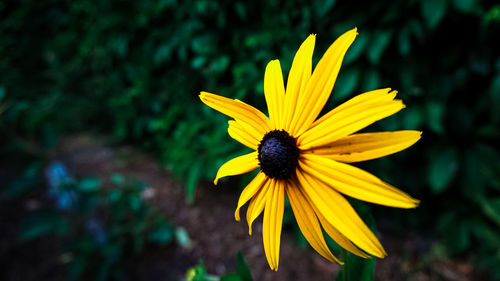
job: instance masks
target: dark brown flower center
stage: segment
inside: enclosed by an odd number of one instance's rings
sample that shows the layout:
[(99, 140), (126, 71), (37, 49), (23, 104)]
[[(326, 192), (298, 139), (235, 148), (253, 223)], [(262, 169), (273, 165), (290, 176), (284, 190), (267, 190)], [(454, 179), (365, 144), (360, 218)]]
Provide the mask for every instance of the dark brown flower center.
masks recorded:
[(268, 177), (278, 179), (288, 179), (293, 175), (298, 164), (299, 150), (296, 144), (296, 140), (283, 130), (275, 130), (267, 133), (261, 141), (258, 147), (258, 159), (262, 170)]

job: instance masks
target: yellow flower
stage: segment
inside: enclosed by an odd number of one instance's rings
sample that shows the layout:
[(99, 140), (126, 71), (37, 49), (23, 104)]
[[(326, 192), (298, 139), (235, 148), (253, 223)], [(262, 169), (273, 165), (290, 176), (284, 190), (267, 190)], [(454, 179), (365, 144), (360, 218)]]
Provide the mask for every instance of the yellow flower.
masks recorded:
[(369, 133), (355, 133), (373, 123), (396, 113), (405, 107), (401, 100), (394, 99), (397, 92), (387, 88), (361, 94), (344, 103), (317, 119), (332, 90), (345, 54), (357, 35), (356, 27), (340, 36), (328, 49), (311, 74), (315, 35), (310, 35), (301, 45), (294, 58), (285, 89), (280, 63), (276, 59), (267, 64), (264, 80), (264, 91), (269, 113), (269, 118), (255, 108), (243, 102), (201, 91), (200, 99), (208, 106), (234, 119), (229, 122), (228, 132), (231, 137), (255, 151), (230, 160), (219, 168), (214, 184), (222, 177), (250, 172), (260, 167), (260, 171), (241, 193), (235, 214), (236, 221), (240, 220), (239, 209), (251, 199), (246, 215), (251, 236), (251, 224), (264, 210), (263, 227), (263, 240), (265, 253), (271, 269), (278, 270), (280, 242), (285, 198), (287, 196), (300, 229), (312, 247), (325, 258), (333, 262), (341, 263), (330, 251), (325, 241), (321, 228), (343, 248), (366, 259), (368, 254), (382, 258), (387, 255), (381, 244), (347, 201), (341, 194), (372, 203), (401, 208), (416, 208), (420, 202), (367, 172), (346, 163), (358, 162), (382, 157), (405, 149), (420, 139), (421, 131), (404, 131)]

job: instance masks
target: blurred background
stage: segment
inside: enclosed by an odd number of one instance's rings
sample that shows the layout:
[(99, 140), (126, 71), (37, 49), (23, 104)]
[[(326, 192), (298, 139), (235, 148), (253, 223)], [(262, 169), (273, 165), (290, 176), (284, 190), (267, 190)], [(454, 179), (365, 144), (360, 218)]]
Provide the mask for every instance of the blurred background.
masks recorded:
[(233, 177), (214, 188), (211, 182), (220, 164), (248, 150), (227, 135), (227, 117), (203, 105), (196, 96), (202, 90), (240, 99), (266, 112), (263, 91), (264, 68), (269, 60), (279, 58), (286, 78), (295, 52), (308, 34), (317, 33), (314, 63), (340, 34), (356, 26), (360, 34), (348, 52), (326, 111), (363, 91), (386, 87), (396, 89), (408, 108), (374, 125), (369, 130), (423, 130), (422, 140), (404, 152), (358, 165), (423, 201), (416, 210), (399, 210), (352, 201), (358, 211), (376, 223), (378, 235), (390, 255), (385, 260), (372, 261), (367, 274), (378, 280), (500, 280), (500, 39), (500, 4), (495, 1), (464, 0), (356, 1), (190, 1), (160, 0), (156, 1), (24, 0), (0, 2), (0, 226), (0, 280), (184, 280), (189, 267), (188, 280), (208, 280), (226, 275), (223, 280), (249, 280), (250, 270), (254, 280), (334, 280), (339, 267), (326, 261), (310, 249), (299, 232), (289, 206), (286, 212), (279, 272), (270, 272), (263, 252), (259, 221), (255, 235), (248, 237), (246, 222), (236, 223), (232, 217), (239, 193), (252, 175)]

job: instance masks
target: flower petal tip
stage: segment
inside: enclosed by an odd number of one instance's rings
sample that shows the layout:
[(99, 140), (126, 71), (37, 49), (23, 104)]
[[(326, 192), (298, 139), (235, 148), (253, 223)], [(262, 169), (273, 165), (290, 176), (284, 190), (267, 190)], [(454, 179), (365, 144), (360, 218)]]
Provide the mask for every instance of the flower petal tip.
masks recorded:
[[(388, 257), (388, 255), (384, 248), (382, 247), (378, 249), (380, 251), (376, 253), (371, 253), (374, 257), (382, 259), (386, 257), (387, 255)], [(370, 258), (372, 258), (371, 256)]]
[[(313, 33), (309, 35), (304, 41), (302, 45), (306, 46), (308, 45), (312, 45), (313, 46), (308, 46), (308, 48), (314, 48), (314, 46), (316, 39), (316, 35), (318, 34)], [(305, 48), (302, 46), (301, 46), (301, 48)]]
[(400, 208), (407, 209), (414, 209), (420, 206), (420, 200), (416, 199), (410, 197), (406, 203), (405, 206), (401, 206)]
[(401, 107), (401, 109), (407, 108), (406, 107), (406, 106), (403, 102), (402, 100), (398, 99), (392, 101), (396, 103)]
[(239, 212), (239, 208), (237, 208), (234, 214), (235, 218), (236, 221), (239, 222), (240, 222), (241, 219), (240, 216)]
[(413, 204), (415, 205), (411, 208), (417, 208), (420, 204), (420, 200), (416, 199), (413, 199)]

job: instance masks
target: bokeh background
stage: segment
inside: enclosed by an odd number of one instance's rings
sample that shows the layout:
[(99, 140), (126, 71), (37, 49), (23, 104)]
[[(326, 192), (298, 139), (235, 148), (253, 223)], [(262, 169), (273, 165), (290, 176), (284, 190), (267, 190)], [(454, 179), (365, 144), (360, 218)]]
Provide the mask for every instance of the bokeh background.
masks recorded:
[(291, 213), (287, 210), (279, 273), (269, 272), (259, 236), (247, 237), (246, 223), (235, 223), (232, 217), (238, 194), (250, 176), (231, 177), (215, 189), (210, 182), (221, 164), (246, 150), (226, 134), (227, 118), (203, 105), (196, 95), (203, 90), (246, 101), (266, 112), (263, 91), (264, 68), (269, 60), (279, 58), (286, 78), (295, 51), (309, 34), (317, 33), (314, 63), (339, 34), (358, 26), (359, 36), (349, 50), (326, 110), (363, 91), (386, 87), (396, 89), (408, 108), (374, 125), (369, 130), (423, 130), (423, 138), (407, 151), (358, 165), (423, 201), (416, 210), (400, 210), (353, 202), (358, 210), (374, 218), (379, 236), (389, 252), (389, 258), (375, 261), (375, 280), (500, 280), (500, 39), (500, 5), (495, 1), (464, 0), (386, 1), (190, 1), (160, 0), (156, 1), (24, 0), (0, 2), (0, 167), (1, 191), (0, 280), (183, 280), (186, 270), (198, 264), (195, 271), (220, 276), (238, 271), (226, 280), (247, 280), (241, 251), (255, 280), (316, 280), (325, 276), (334, 281), (338, 266), (326, 263), (303, 242)]

